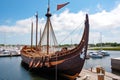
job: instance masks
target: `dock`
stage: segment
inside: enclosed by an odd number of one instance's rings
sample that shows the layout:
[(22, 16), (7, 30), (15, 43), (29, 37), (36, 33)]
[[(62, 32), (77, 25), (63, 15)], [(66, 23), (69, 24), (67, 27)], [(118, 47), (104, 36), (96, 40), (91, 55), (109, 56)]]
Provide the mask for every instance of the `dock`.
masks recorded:
[(81, 73), (78, 75), (80, 76), (75, 79), (78, 80), (120, 80), (120, 76), (114, 74), (109, 72), (105, 72), (102, 74), (103, 73), (98, 73), (95, 69), (91, 71), (92, 70), (89, 70), (83, 69)]
[(12, 55), (8, 54), (2, 54), (4, 55), (0, 55), (0, 57), (13, 57), (22, 56), (20, 54), (16, 54)]
[(114, 70), (119, 70), (120, 72), (120, 57), (118, 58), (112, 58), (111, 61), (111, 68)]
[(22, 56), (20, 54), (0, 54), (0, 57), (13, 57)]

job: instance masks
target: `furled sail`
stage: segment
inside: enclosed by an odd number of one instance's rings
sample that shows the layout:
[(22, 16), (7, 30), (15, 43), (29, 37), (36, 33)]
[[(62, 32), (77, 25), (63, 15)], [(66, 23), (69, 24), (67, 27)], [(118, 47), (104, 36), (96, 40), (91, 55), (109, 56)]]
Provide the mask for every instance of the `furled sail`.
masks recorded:
[(51, 48), (57, 46), (58, 46), (57, 40), (52, 26), (50, 19), (51, 14), (49, 12), (49, 7), (48, 9), (48, 13), (46, 14), (47, 18), (47, 23), (46, 21), (45, 27), (40, 40), (39, 45), (42, 47), (46, 47), (47, 49), (47, 47)]
[(57, 46), (58, 45), (56, 37), (54, 32), (52, 26), (50, 19), (48, 19), (48, 21), (46, 23), (43, 33), (41, 37), (41, 41), (39, 42), (39, 46), (41, 43), (41, 47), (43, 44), (43, 46), (47, 45), (47, 27), (49, 27), (49, 46)]

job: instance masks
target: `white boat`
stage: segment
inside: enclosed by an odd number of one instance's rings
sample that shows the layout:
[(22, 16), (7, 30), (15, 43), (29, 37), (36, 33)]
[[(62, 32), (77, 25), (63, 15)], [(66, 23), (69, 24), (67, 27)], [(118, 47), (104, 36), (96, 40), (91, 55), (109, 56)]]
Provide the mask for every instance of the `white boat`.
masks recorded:
[(89, 52), (89, 56), (92, 58), (102, 58), (104, 56), (100, 54), (99, 54), (96, 52)]
[(99, 50), (98, 53), (99, 54), (103, 55), (104, 56), (110, 56), (110, 55), (107, 51), (103, 50)]
[(109, 56), (110, 54), (106, 51), (102, 49), (102, 37), (102, 33), (100, 33), (101, 37), (101, 44), (100, 48), (101, 48), (99, 51), (96, 52), (99, 54), (105, 56)]
[(20, 50), (15, 49), (13, 48), (14, 49), (11, 48), (7, 49), (9, 48), (5, 49), (1, 48), (0, 53), (0, 57), (5, 57), (16, 56), (20, 56)]

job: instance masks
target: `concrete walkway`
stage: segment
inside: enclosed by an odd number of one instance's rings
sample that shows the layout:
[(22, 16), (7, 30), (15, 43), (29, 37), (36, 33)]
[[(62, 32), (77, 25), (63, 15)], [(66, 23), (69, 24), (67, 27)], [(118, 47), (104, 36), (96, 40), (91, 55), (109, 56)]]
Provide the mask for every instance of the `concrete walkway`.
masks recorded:
[[(115, 80), (120, 80), (120, 76), (118, 76), (114, 74), (107, 72), (105, 72), (105, 75), (100, 73), (98, 73), (100, 74), (96, 73), (95, 68), (93, 71), (92, 69), (92, 73), (90, 70), (87, 70), (83, 69), (79, 76), (81, 76), (76, 79), (77, 80), (98, 80), (98, 74), (99, 76), (99, 80)], [(101, 79), (100, 78), (100, 76), (104, 76), (104, 79), (101, 78)]]

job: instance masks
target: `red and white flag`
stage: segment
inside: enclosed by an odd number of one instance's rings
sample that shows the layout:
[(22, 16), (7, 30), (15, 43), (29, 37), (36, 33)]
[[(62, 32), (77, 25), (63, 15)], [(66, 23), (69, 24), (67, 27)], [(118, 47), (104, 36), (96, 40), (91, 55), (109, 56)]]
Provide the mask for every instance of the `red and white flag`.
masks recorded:
[(70, 3), (69, 2), (62, 4), (58, 4), (57, 6), (57, 10), (58, 10), (67, 5), (68, 4)]

